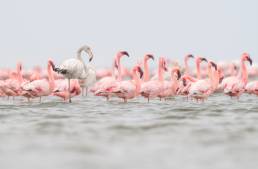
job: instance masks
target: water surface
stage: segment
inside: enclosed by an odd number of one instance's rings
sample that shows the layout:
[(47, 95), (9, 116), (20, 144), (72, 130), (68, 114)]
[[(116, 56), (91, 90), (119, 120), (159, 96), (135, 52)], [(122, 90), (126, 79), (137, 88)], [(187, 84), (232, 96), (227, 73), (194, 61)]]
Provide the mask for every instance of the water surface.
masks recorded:
[(44, 98), (40, 104), (36, 98), (31, 104), (21, 98), (17, 98), (13, 101), (5, 98), (0, 98), (0, 169), (55, 169), (59, 168), (66, 169), (138, 169), (182, 169), (228, 169), (257, 168), (258, 164), (258, 113), (257, 97), (246, 95), (237, 100), (216, 93), (203, 103), (188, 101), (182, 97), (178, 97), (165, 101), (153, 100), (149, 103), (141, 97), (130, 101), (126, 104), (115, 98), (108, 102), (101, 98), (92, 96), (74, 98), (73, 103), (69, 104), (52, 97)]

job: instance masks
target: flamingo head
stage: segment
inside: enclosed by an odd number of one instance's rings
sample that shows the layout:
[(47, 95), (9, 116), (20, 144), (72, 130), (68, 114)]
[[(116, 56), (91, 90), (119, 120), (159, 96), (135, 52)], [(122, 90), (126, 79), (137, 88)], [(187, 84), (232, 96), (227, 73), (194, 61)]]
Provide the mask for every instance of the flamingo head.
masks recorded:
[(52, 67), (53, 71), (55, 68), (55, 66), (52, 60), (50, 58), (48, 61), (48, 67)]
[(117, 57), (119, 60), (122, 56), (126, 56), (129, 57), (129, 55), (127, 51), (120, 51), (121, 52), (118, 52)]
[(164, 71), (168, 71), (167, 66), (167, 64), (164, 57), (160, 57), (159, 61), (159, 65)]
[(206, 58), (200, 57), (196, 57), (196, 63), (199, 64), (204, 61), (207, 62), (208, 62)]
[(146, 60), (150, 59), (154, 60), (154, 56), (151, 54), (147, 54), (144, 56), (144, 60)]
[(120, 62), (121, 57), (124, 56), (128, 56), (129, 58), (129, 55), (127, 51), (119, 51), (116, 56), (115, 59), (114, 65), (116, 69), (117, 68), (118, 70), (118, 66)]
[(214, 67), (215, 69), (216, 71), (217, 69), (217, 64), (213, 63), (215, 62), (209, 61), (208, 64), (210, 67)]
[(185, 56), (185, 61), (186, 61), (191, 58), (193, 58), (195, 57), (191, 54), (189, 54)]
[(179, 67), (176, 67), (172, 69), (172, 76), (173, 76), (175, 72), (176, 74), (177, 79), (178, 81), (181, 77), (181, 73)]
[(140, 76), (141, 79), (143, 75), (143, 72), (140, 66), (138, 65), (136, 65), (133, 69), (133, 73), (134, 73), (138, 72)]
[(249, 54), (247, 53), (243, 53), (242, 56), (241, 60), (242, 59), (243, 61), (247, 61), (251, 64), (249, 65), (252, 65), (252, 59), (251, 59)]
[(93, 58), (93, 53), (91, 48), (87, 46), (86, 50), (89, 56), (89, 62), (91, 62)]

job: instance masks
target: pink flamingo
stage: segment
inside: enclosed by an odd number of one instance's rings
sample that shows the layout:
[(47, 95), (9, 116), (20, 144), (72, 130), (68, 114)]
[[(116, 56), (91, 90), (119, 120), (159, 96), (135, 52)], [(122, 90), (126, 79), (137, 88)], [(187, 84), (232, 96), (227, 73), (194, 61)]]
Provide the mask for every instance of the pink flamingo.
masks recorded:
[(254, 94), (258, 96), (258, 81), (251, 81), (253, 82), (249, 82), (246, 86), (245, 89), (246, 93), (250, 94)]
[[(53, 91), (53, 95), (59, 97), (60, 97), (65, 101), (69, 99), (69, 92), (68, 85), (66, 81), (67, 80), (60, 79), (59, 80), (55, 80), (55, 87)], [(76, 96), (80, 95), (81, 91), (81, 87), (78, 80), (76, 79), (71, 79), (70, 84), (70, 92), (71, 98), (75, 96)]]
[(17, 63), (16, 70), (16, 72), (10, 72), (10, 78), (5, 81), (0, 87), (3, 93), (9, 98), (9, 96), (13, 96), (13, 99), (15, 96), (19, 96), (21, 91), (21, 85), (22, 85), (24, 81), (22, 75), (22, 65), (21, 63)]
[[(123, 99), (125, 103), (126, 103), (128, 99), (132, 99), (139, 95), (141, 86), (141, 78), (140, 80), (141, 76), (142, 78), (143, 72), (139, 65), (133, 67), (132, 72), (133, 79), (131, 80), (122, 81), (117, 83), (117, 85), (113, 88), (112, 88), (110, 92), (114, 94), (118, 97)], [(140, 78), (139, 76), (138, 78), (137, 72), (141, 73), (140, 74)]]
[(158, 80), (153, 80), (143, 83), (141, 87), (141, 92), (140, 92), (142, 96), (148, 99), (148, 103), (150, 99), (150, 98), (154, 98), (158, 96), (163, 90), (164, 80), (164, 76), (163, 78), (164, 71), (167, 71), (166, 63), (164, 57), (160, 57), (159, 59), (158, 76)]
[[(208, 79), (204, 79), (198, 80), (192, 83), (189, 89), (189, 96), (192, 98), (196, 99), (197, 101), (200, 100), (204, 101), (208, 96), (214, 92), (217, 87), (217, 76), (213, 76), (216, 75), (214, 72), (218, 71), (217, 70), (217, 66), (214, 62), (210, 61), (208, 63), (208, 74), (209, 78)], [(211, 67), (214, 67), (215, 69), (215, 71), (213, 72), (212, 71)]]
[(181, 75), (179, 67), (175, 67), (171, 69), (171, 80), (169, 81), (164, 81), (163, 90), (158, 96), (158, 97), (163, 98), (167, 99), (166, 98), (168, 97), (175, 96), (177, 92), (179, 85), (179, 80), (181, 77)]
[(48, 60), (47, 71), (48, 69), (48, 81), (47, 79), (43, 79), (37, 80), (27, 83), (26, 84), (22, 86), (22, 96), (26, 97), (28, 100), (28, 102), (30, 98), (40, 97), (40, 102), (42, 96), (49, 96), (52, 92), (55, 86), (55, 83), (53, 74), (53, 70), (55, 67), (52, 61), (53, 60)]
[(177, 92), (177, 94), (184, 95), (188, 95), (189, 93), (189, 89), (191, 85), (192, 82), (196, 82), (196, 81), (201, 79), (201, 71), (200, 66), (201, 62), (205, 61), (206, 63), (207, 61), (207, 59), (202, 57), (196, 57), (195, 60), (196, 67), (196, 71), (197, 79), (193, 77), (188, 74), (189, 72), (183, 75), (182, 81), (179, 84), (179, 88)]
[[(111, 96), (110, 89), (116, 86), (117, 82), (120, 82), (122, 80), (121, 73), (121, 65), (120, 61), (123, 56), (129, 56), (128, 52), (124, 51), (119, 51), (121, 52), (118, 52), (116, 56), (115, 56), (113, 68), (113, 76), (111, 77), (105, 77), (100, 80), (96, 83), (95, 84), (90, 90), (92, 92), (97, 96), (101, 96), (106, 97), (106, 98), (108, 101)], [(116, 69), (118, 69), (118, 76), (116, 77), (115, 78), (114, 71)]]
[(238, 75), (240, 76), (231, 76), (224, 79), (223, 78), (222, 85), (223, 89), (225, 94), (231, 97), (235, 97), (239, 98), (242, 93), (244, 92), (246, 84), (247, 84), (248, 80), (248, 76), (247, 69), (245, 63), (245, 61), (248, 61), (252, 66), (252, 61), (249, 54), (247, 53), (243, 53), (241, 57), (241, 74)]

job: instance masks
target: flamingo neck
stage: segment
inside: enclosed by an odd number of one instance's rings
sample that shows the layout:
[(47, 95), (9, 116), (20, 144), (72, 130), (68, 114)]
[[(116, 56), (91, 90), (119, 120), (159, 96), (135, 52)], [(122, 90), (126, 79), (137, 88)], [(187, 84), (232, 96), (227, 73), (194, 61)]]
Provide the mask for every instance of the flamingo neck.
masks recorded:
[(158, 78), (160, 82), (163, 82), (164, 80), (163, 73), (163, 69), (161, 65), (159, 65), (158, 74)]
[(241, 70), (242, 70), (241, 74), (241, 78), (242, 82), (246, 85), (248, 81), (248, 75), (246, 66), (243, 59), (241, 61)]
[(144, 82), (150, 81), (149, 80), (149, 71), (148, 60), (146, 59), (144, 59)]
[(55, 87), (55, 83), (54, 78), (52, 67), (51, 65), (48, 65), (48, 76), (49, 82), (48, 80), (49, 84), (49, 87), (51, 91), (53, 91)]
[(218, 70), (214, 70), (213, 74), (214, 78), (214, 85), (213, 86), (214, 90), (216, 90), (219, 84), (220, 76), (219, 71)]
[(201, 79), (200, 65), (200, 62), (196, 62), (196, 67), (197, 75), (197, 79)]
[(208, 65), (208, 75), (210, 82), (212, 86), (212, 89), (215, 90), (216, 88), (216, 77), (214, 76), (217, 71), (215, 69), (213, 73), (212, 69), (210, 65)]
[(120, 81), (122, 80), (121, 69), (120, 56), (117, 61), (118, 67), (118, 75), (117, 80)]
[(184, 61), (185, 67), (185, 74), (188, 75), (189, 73), (188, 59), (188, 57), (185, 57)]
[(135, 93), (137, 96), (140, 92), (141, 86), (141, 81), (139, 77), (137, 75), (135, 71), (134, 71), (132, 76), (133, 76), (134, 83), (136, 88)]
[(175, 76), (175, 73), (173, 72), (172, 71), (171, 78), (172, 90), (175, 91), (176, 91), (177, 86), (178, 88), (179, 83)]

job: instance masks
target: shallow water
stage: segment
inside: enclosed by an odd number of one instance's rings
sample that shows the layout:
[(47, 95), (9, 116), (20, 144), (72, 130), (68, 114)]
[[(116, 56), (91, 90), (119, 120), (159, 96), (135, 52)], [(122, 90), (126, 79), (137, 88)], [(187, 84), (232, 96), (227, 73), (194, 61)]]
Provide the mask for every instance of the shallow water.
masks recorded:
[(87, 168), (98, 169), (164, 169), (178, 168), (191, 169), (230, 169), (257, 168), (258, 164), (258, 113), (257, 96), (242, 95), (240, 101), (218, 94), (211, 97), (204, 103), (198, 103), (179, 97), (166, 101), (152, 100), (149, 104), (142, 98), (133, 99), (126, 104), (115, 98), (108, 102), (102, 98), (90, 96), (74, 98), (72, 104), (64, 103), (56, 98), (43, 98), (42, 104), (35, 100), (30, 104), (21, 98), (17, 98), (13, 101), (0, 98), (0, 169), (59, 169), (83, 169)]

